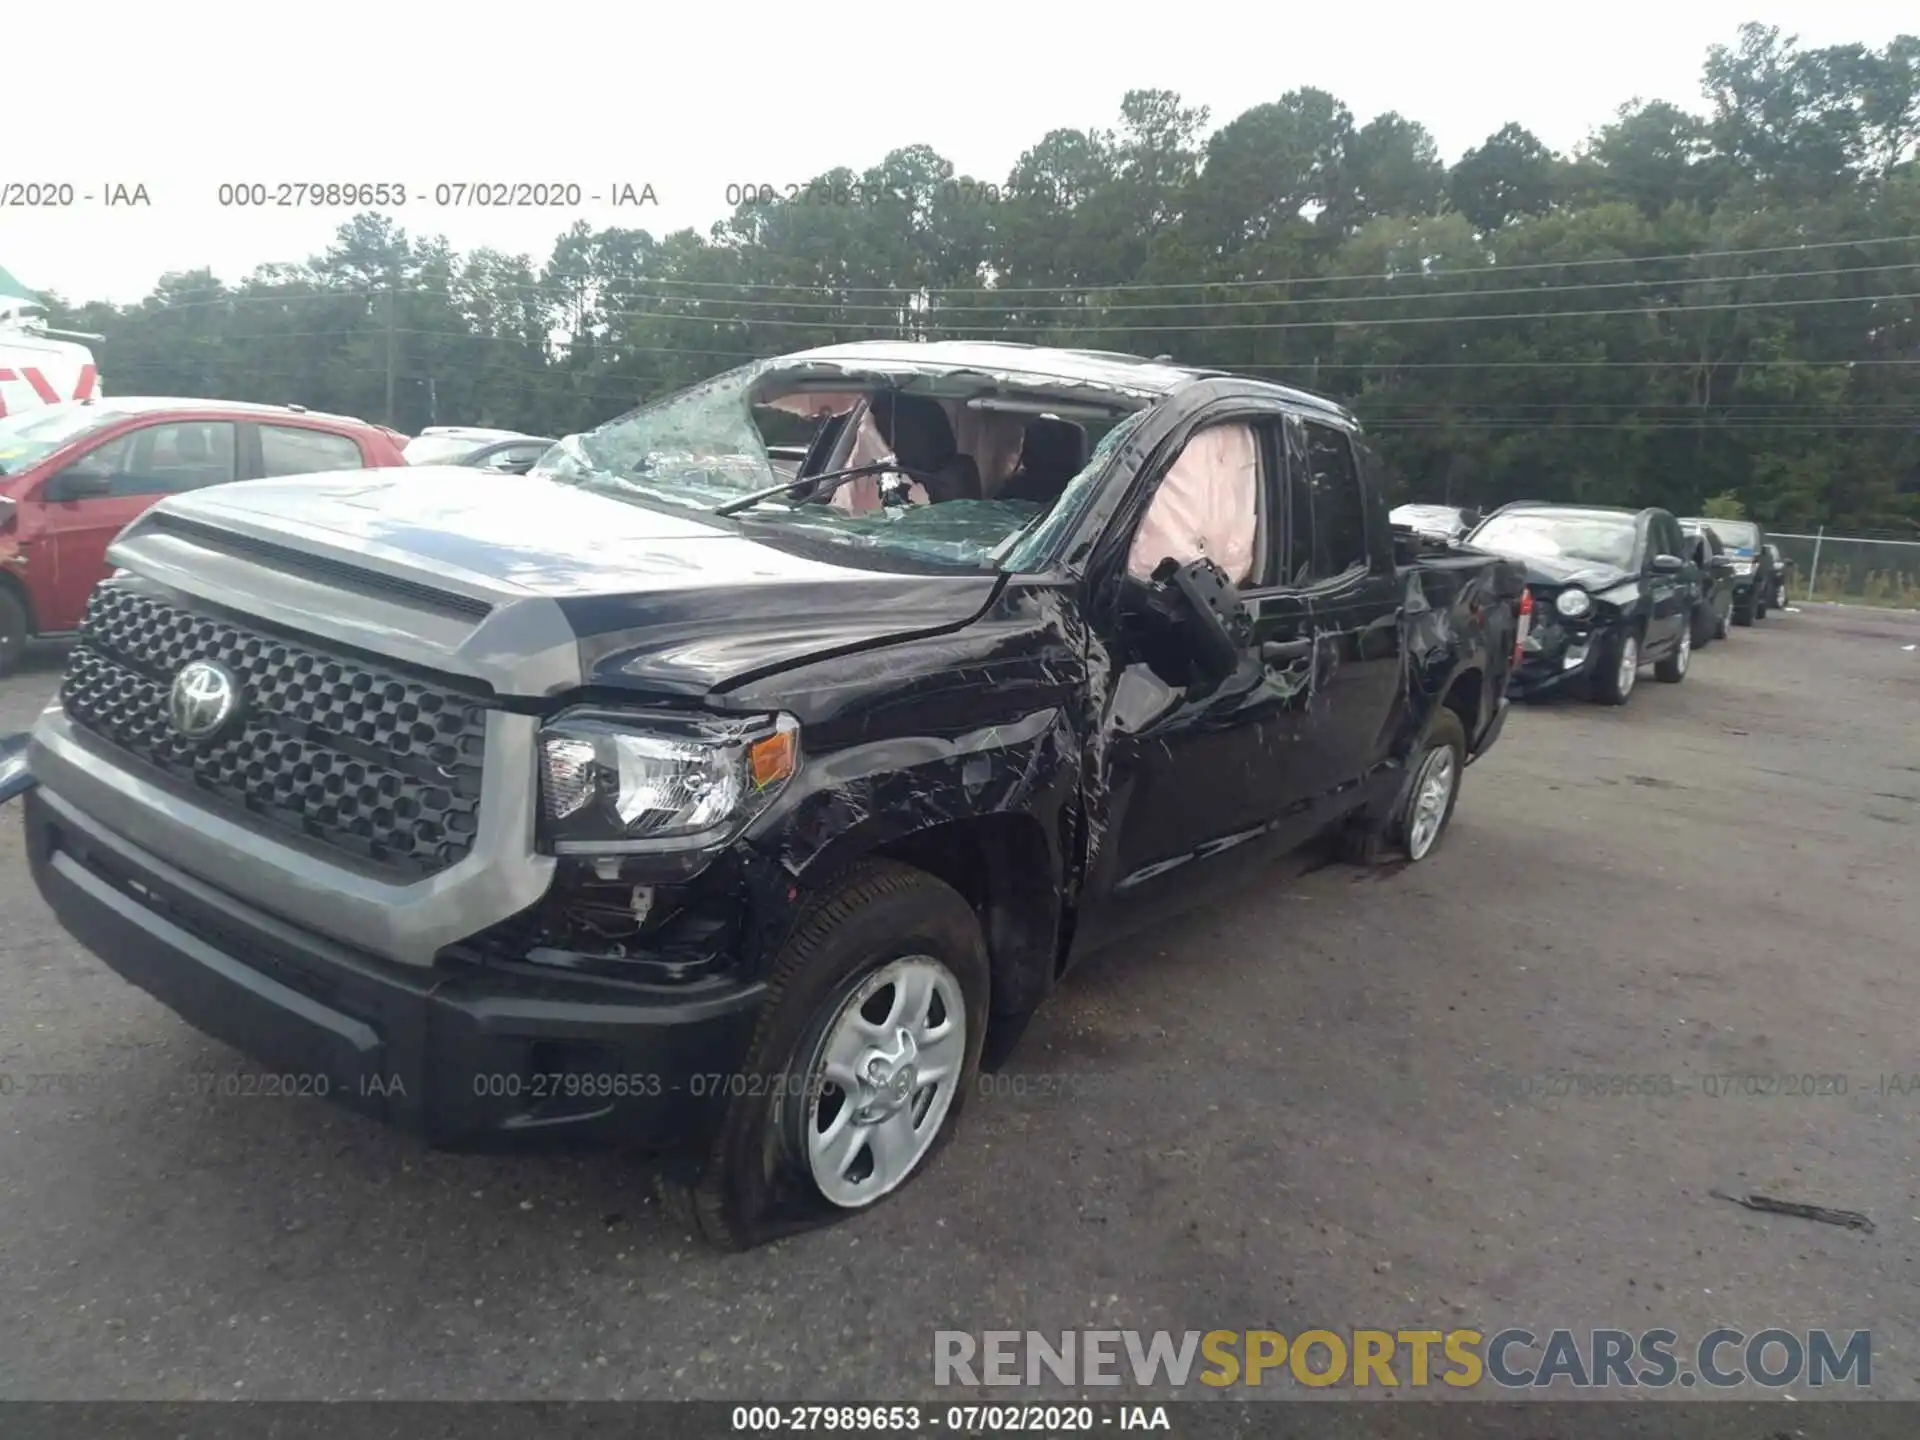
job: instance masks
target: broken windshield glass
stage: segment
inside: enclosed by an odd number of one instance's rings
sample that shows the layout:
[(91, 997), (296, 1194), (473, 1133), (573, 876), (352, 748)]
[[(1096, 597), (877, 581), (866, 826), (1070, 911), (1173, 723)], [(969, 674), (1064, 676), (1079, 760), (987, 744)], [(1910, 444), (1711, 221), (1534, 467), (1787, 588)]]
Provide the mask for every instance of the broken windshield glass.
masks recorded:
[[(925, 560), (976, 567), (989, 564), (995, 547), (1038, 516), (1044, 507), (1036, 502), (1012, 500), (951, 500), (935, 505), (912, 505), (852, 514), (825, 506), (808, 506), (768, 518), (783, 531), (845, 543), (895, 550)], [(752, 520), (762, 520), (757, 511)]]
[(765, 445), (751, 414), (752, 387), (772, 366), (763, 362), (738, 368), (619, 417), (585, 433), (566, 437), (539, 463), (538, 474), (640, 500), (651, 499), (672, 505), (710, 508), (778, 481)]
[[(707, 511), (779, 485), (791, 472), (775, 467), (754, 411), (791, 410), (795, 383), (822, 385), (828, 378), (817, 370), (808, 375), (790, 359), (755, 361), (559, 442), (539, 461), (535, 474), (637, 502)], [(1130, 417), (1107, 435), (1043, 522), (1049, 506), (1021, 500), (948, 500), (938, 504), (900, 503), (858, 510), (775, 495), (734, 518), (770, 542), (785, 533), (971, 568), (995, 568), (1003, 548), (1034, 526), (1015, 552), (1022, 557), (1036, 553), (1030, 541), (1051, 539), (1059, 516), (1078, 513), (1093, 475), (1137, 417)], [(887, 374), (857, 375), (851, 368), (838, 374), (834, 392), (796, 410), (812, 418), (846, 408), (889, 382)]]
[(1012, 534), (1004, 538), (1014, 542), (1000, 560), (1000, 568), (1013, 572), (1039, 564), (1058, 538), (1070, 528), (1092, 497), (1098, 477), (1119, 445), (1139, 429), (1147, 412), (1142, 410), (1128, 416), (1102, 437), (1084, 466), (1068, 483), (1045, 517), (1015, 541)]

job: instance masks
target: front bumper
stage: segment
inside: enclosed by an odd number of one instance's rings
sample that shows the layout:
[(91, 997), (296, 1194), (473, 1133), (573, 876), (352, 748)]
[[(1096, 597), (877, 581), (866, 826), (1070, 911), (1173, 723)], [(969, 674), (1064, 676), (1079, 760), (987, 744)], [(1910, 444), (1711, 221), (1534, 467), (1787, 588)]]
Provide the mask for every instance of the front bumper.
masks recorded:
[(383, 961), (276, 918), (183, 872), (85, 815), (43, 784), (23, 795), (31, 869), (37, 886), (66, 929), (114, 970), (202, 1031), (259, 1061), (276, 1092), (324, 1096), (443, 1148), (498, 1148), (562, 1140), (664, 1147), (699, 1138), (745, 1054), (766, 992), (763, 985), (714, 980), (680, 987), (646, 986), (574, 976), (538, 976), (477, 966), (408, 967)]
[(1514, 668), (1508, 687), (1508, 695), (1527, 696), (1549, 692), (1579, 679), (1589, 673), (1601, 648), (1605, 633), (1604, 627), (1596, 625), (1576, 629), (1552, 614), (1543, 620), (1536, 608), (1534, 625), (1529, 630), (1519, 664)]

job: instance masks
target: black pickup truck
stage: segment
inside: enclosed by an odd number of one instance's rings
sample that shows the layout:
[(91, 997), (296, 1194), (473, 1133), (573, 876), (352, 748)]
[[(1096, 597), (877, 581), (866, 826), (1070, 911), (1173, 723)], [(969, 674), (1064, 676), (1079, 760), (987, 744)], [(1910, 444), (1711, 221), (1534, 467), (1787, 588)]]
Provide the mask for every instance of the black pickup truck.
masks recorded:
[[(0, 758), (0, 798), (22, 793), (34, 879), (65, 927), (118, 973), (272, 1070), (287, 1092), (324, 1095), (449, 1148), (584, 1136), (691, 1154), (669, 1191), (710, 1240), (733, 1247), (873, 1204), (909, 1178), (952, 1131), (992, 1030), (1004, 1042), (1086, 949), (1203, 894), (1202, 878), (1327, 835), (1355, 856), (1426, 857), (1450, 819), (1463, 770), (1502, 730), (1523, 573), (1486, 554), (1397, 552), (1368, 446), (1346, 410), (1264, 382), (1122, 356), (1004, 344), (871, 342), (757, 362), (561, 442), (526, 479), (420, 467), (225, 485), (167, 499), (121, 534), (52, 708)], [(775, 470), (756, 418), (777, 411), (816, 427), (797, 466)]]

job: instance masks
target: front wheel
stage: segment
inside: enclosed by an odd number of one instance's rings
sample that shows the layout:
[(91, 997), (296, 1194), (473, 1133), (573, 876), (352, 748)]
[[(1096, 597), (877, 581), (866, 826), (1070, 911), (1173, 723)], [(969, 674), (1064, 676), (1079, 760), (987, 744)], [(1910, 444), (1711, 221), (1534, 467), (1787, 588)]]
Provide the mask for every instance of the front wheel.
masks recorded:
[(1636, 684), (1640, 660), (1640, 645), (1638, 635), (1632, 631), (1617, 630), (1610, 633), (1603, 644), (1593, 676), (1592, 689), (1593, 698), (1602, 704), (1617, 706), (1625, 704)]
[(719, 1248), (737, 1250), (873, 1206), (920, 1173), (951, 1136), (978, 1071), (988, 1009), (989, 963), (979, 923), (962, 895), (931, 874), (891, 861), (872, 861), (858, 866), (812, 901), (772, 968), (767, 1004), (743, 1068), (743, 1084), (732, 1086), (702, 1171), (691, 1187), (665, 1182), (669, 1205)]

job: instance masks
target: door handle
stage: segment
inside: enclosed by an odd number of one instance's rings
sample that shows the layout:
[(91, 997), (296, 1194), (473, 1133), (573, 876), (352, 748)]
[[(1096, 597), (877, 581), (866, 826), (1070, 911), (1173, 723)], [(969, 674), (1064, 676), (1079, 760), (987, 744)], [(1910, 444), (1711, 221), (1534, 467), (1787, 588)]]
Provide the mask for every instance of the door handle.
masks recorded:
[(1263, 642), (1260, 647), (1260, 657), (1263, 663), (1271, 665), (1308, 660), (1313, 654), (1315, 643), (1312, 638), (1287, 641), (1273, 641)]

